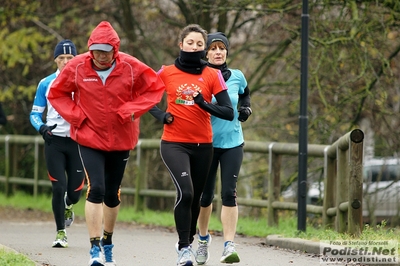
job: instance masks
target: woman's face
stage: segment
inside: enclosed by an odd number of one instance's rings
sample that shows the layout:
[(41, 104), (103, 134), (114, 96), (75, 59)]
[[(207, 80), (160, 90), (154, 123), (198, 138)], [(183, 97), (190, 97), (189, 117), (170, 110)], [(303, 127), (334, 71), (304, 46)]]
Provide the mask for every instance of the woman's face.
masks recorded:
[(205, 48), (205, 41), (202, 34), (198, 32), (191, 32), (182, 40), (184, 41), (179, 44), (181, 50), (186, 52), (190, 52), (203, 51)]
[(207, 52), (207, 56), (208, 62), (214, 65), (220, 65), (224, 64), (226, 60), (227, 52), (225, 45), (222, 42), (218, 41), (211, 44), (209, 49)]

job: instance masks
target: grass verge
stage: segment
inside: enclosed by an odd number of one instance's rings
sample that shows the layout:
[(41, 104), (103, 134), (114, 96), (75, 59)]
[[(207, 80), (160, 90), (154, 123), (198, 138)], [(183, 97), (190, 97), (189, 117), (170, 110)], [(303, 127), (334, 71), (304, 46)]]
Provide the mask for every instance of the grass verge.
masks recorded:
[[(310, 223), (315, 223), (315, 218), (307, 224), (307, 228), (306, 232), (299, 232), (297, 229), (297, 218), (293, 212), (283, 212), (278, 226), (274, 227), (267, 226), (267, 221), (265, 217), (260, 218), (248, 217), (240, 217), (237, 226), (237, 233), (248, 236), (263, 237), (273, 234), (278, 234), (286, 237), (307, 239), (315, 241), (324, 240), (348, 240), (355, 239), (352, 235), (338, 233), (333, 230), (327, 230)], [(118, 221), (127, 222), (133, 222), (139, 224), (167, 227), (174, 227), (174, 219), (172, 210), (169, 212), (163, 212), (148, 210), (141, 212), (135, 212), (133, 207), (121, 207), (118, 217)], [(51, 213), (51, 195), (40, 195), (35, 199), (29, 195), (17, 192), (14, 196), (7, 198), (4, 194), (0, 194), (0, 206), (5, 206), (23, 209), (35, 209)], [(399, 228), (388, 228), (385, 223), (375, 227), (365, 226), (361, 235), (356, 239), (363, 240), (396, 240), (400, 242)], [(222, 227), (221, 223), (214, 213), (211, 218), (209, 227), (211, 231), (222, 232)], [(75, 215), (84, 217), (84, 201), (83, 199), (74, 206)]]
[(5, 266), (35, 266), (35, 263), (25, 256), (25, 255), (13, 252), (13, 251), (6, 249), (0, 248), (0, 265)]

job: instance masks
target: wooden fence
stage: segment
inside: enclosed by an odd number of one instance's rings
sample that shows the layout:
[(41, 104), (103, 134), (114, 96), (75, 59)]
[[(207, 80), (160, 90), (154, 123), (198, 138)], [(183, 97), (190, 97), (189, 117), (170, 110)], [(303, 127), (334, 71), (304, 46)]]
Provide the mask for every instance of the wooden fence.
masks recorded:
[[(307, 213), (322, 214), (322, 220), (324, 228), (333, 228), (339, 232), (347, 232), (354, 235), (360, 234), (362, 230), (362, 188), (363, 142), (364, 135), (361, 130), (356, 129), (343, 136), (331, 145), (308, 144), (308, 156), (324, 158), (324, 206), (307, 205)], [(7, 135), (0, 135), (0, 143), (4, 144), (5, 156), (4, 169), (0, 169), (0, 182), (4, 183), (5, 193), (9, 194), (11, 184), (33, 185), (33, 195), (37, 195), (39, 186), (51, 186), (50, 180), (39, 180), (39, 166), (44, 163), (39, 160), (40, 145), (44, 144), (41, 136)], [(282, 156), (298, 156), (298, 143), (261, 142), (257, 141), (246, 141), (244, 151), (252, 153), (263, 153), (269, 155), (268, 190), (268, 200), (258, 199), (238, 198), (238, 205), (263, 208), (267, 208), (268, 212), (267, 222), (269, 226), (277, 225), (279, 221), (278, 210), (297, 210), (297, 203), (279, 201), (281, 188), (280, 184), (282, 168)], [(134, 207), (139, 212), (145, 208), (147, 197), (175, 197), (175, 191), (149, 189), (147, 185), (147, 179), (149, 167), (147, 152), (159, 148), (160, 139), (140, 139), (136, 148), (136, 163), (138, 167), (135, 187), (128, 188), (123, 187), (121, 192), (135, 196)], [(34, 166), (33, 177), (19, 177), (11, 175), (11, 165), (15, 165), (10, 150), (17, 145), (31, 145), (34, 144)]]

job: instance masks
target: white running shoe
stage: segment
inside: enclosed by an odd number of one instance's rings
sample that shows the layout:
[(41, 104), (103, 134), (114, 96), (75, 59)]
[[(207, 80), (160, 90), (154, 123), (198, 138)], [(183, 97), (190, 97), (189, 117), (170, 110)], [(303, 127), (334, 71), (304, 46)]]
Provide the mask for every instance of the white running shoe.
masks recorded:
[(224, 249), (222, 256), (220, 260), (221, 263), (229, 263), (229, 264), (241, 262), (237, 252), (235, 248), (235, 244), (232, 242), (228, 242)]
[(203, 265), (207, 263), (209, 259), (210, 255), (209, 251), (208, 249), (212, 241), (212, 238), (210, 234), (208, 234), (208, 240), (198, 240), (198, 248), (195, 255), (196, 261), (198, 265)]

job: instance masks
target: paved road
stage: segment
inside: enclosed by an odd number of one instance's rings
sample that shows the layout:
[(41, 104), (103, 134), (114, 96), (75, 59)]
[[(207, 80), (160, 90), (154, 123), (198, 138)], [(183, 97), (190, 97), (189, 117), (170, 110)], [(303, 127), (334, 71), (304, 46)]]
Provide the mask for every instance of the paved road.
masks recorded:
[[(54, 222), (36, 222), (0, 221), (0, 244), (11, 248), (28, 256), (42, 266), (86, 266), (89, 259), (89, 242), (85, 222), (77, 222), (67, 229), (69, 248), (63, 249), (50, 247), (55, 236)], [(167, 266), (175, 266), (177, 257), (174, 247), (177, 240), (177, 234), (166, 229), (154, 229), (146, 228), (136, 225), (129, 225), (125, 224), (118, 224), (113, 237), (114, 246), (114, 255), (118, 266), (154, 265)], [(247, 265), (256, 266), (285, 266), (290, 265), (303, 266), (320, 265), (318, 256), (309, 255), (296, 251), (282, 249), (266, 245), (266, 238), (252, 238), (236, 237), (237, 249), (241, 258), (241, 262), (233, 265), (243, 266)], [(225, 265), (219, 262), (222, 251), (223, 240), (221, 236), (214, 236), (212, 244), (210, 248), (211, 256), (208, 266)]]

